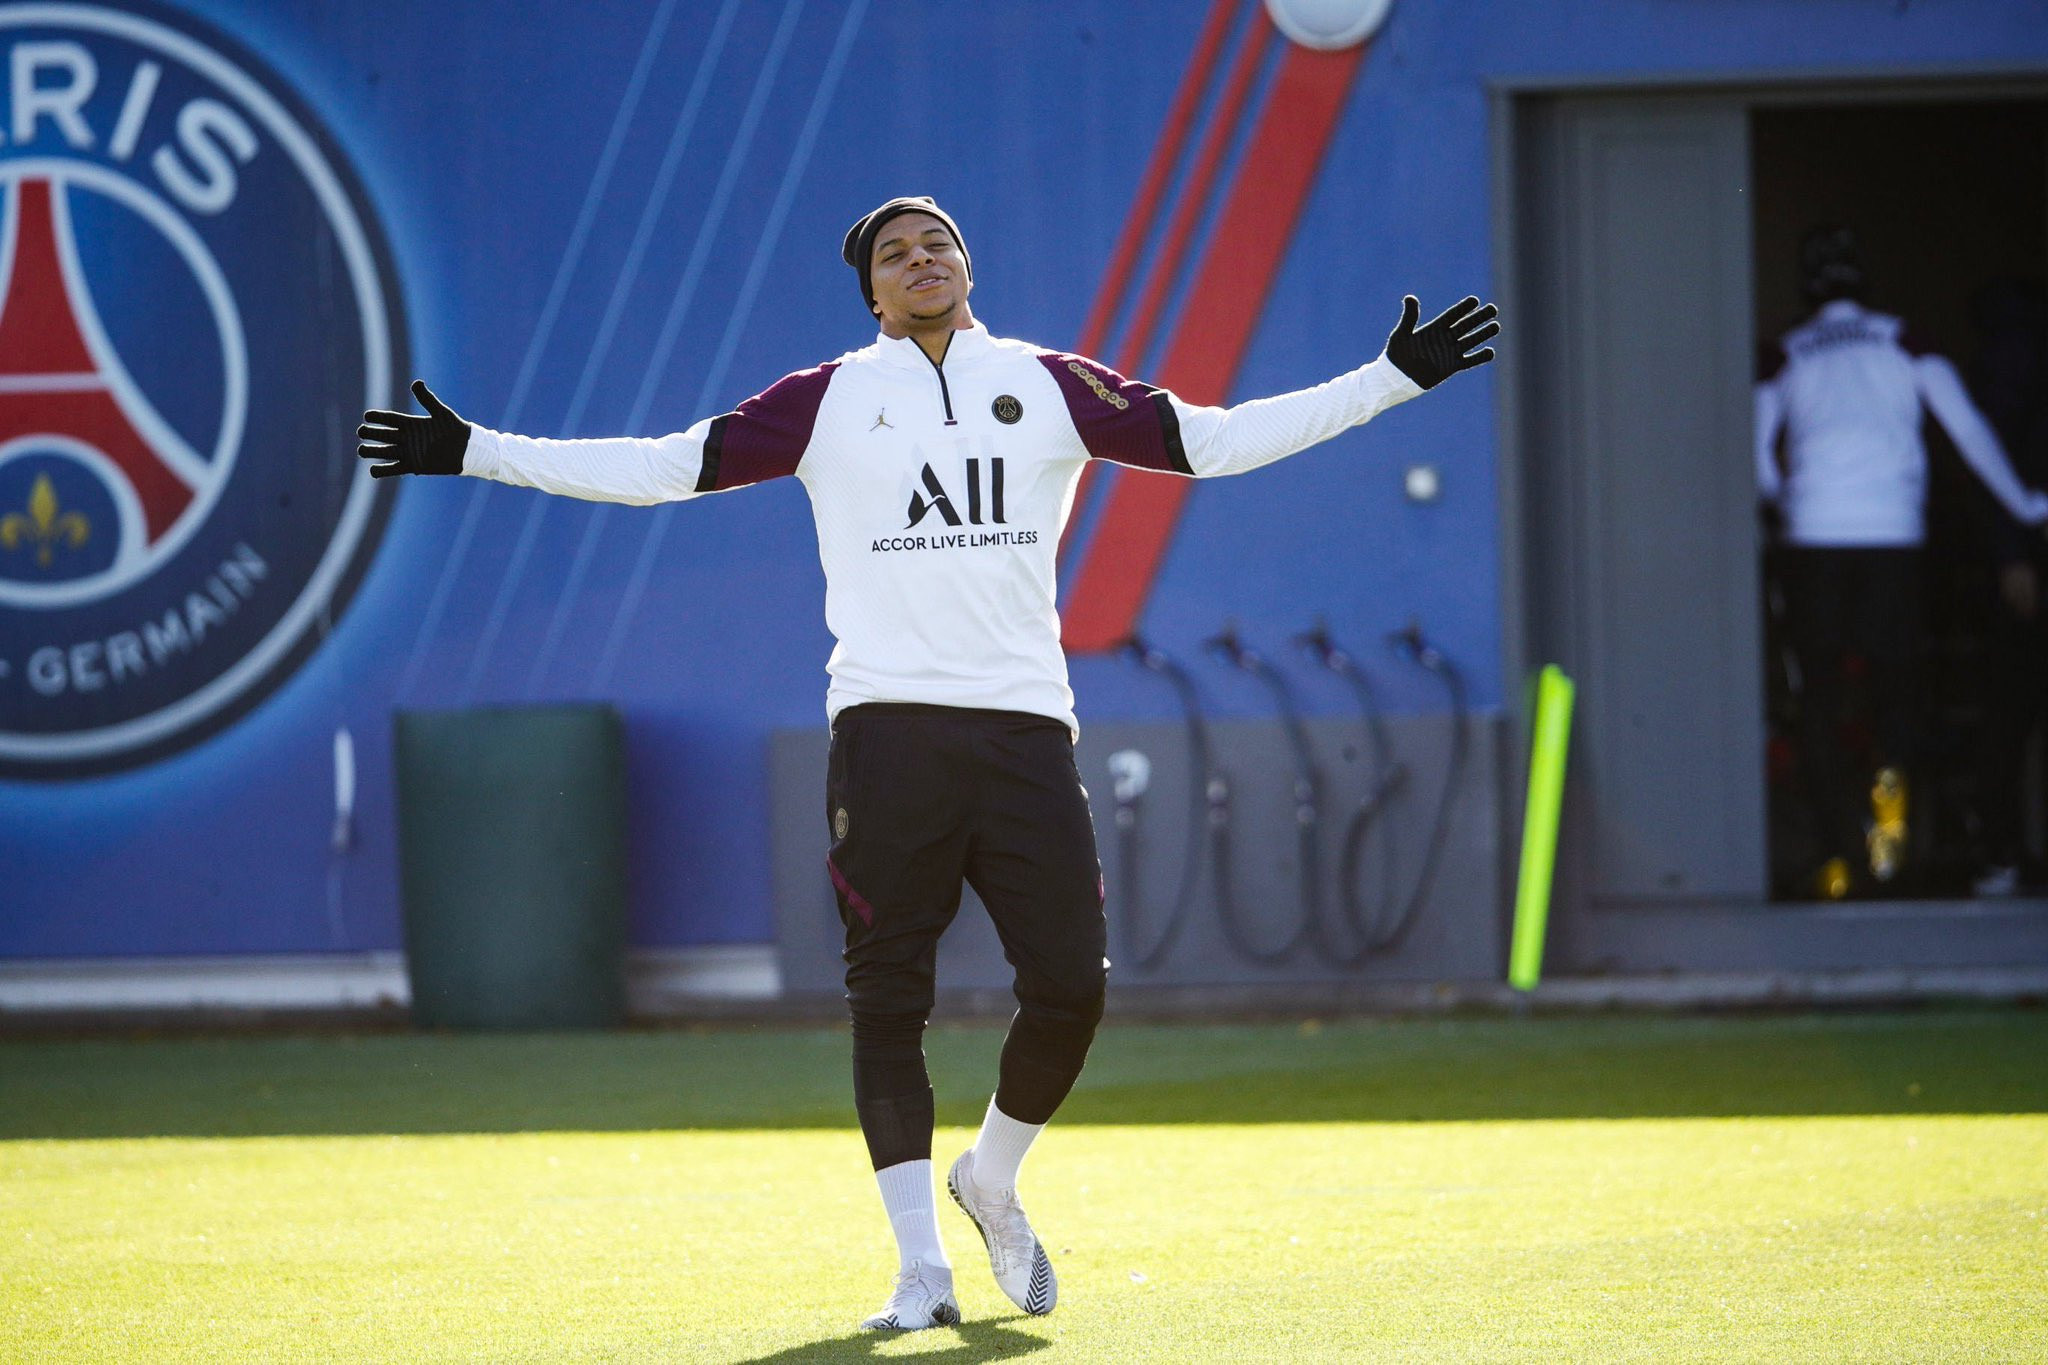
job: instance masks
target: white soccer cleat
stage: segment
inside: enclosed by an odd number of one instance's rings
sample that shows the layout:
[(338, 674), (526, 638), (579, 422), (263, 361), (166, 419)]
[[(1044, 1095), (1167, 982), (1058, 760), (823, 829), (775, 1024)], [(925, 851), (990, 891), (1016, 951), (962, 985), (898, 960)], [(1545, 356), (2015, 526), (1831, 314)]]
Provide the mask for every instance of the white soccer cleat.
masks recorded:
[(950, 1269), (925, 1266), (922, 1262), (913, 1262), (910, 1267), (896, 1275), (891, 1295), (880, 1311), (861, 1322), (860, 1330), (920, 1330), (936, 1326), (955, 1325), (961, 1321), (961, 1314), (954, 1297)]
[(1017, 1307), (1032, 1315), (1050, 1314), (1057, 1301), (1057, 1282), (1047, 1254), (1031, 1228), (1014, 1189), (986, 1191), (973, 1183), (972, 1148), (954, 1161), (948, 1175), (948, 1192), (981, 1233), (989, 1255), (991, 1269), (1000, 1288)]

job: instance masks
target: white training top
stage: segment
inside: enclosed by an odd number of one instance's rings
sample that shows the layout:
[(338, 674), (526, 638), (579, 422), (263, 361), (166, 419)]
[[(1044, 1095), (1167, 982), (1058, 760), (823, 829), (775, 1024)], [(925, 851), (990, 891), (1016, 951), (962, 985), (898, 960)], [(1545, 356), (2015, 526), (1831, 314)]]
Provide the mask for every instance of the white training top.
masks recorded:
[(1327, 439), (1423, 391), (1384, 358), (1310, 389), (1224, 408), (1199, 407), (1079, 357), (993, 336), (980, 324), (953, 333), (943, 364), (934, 364), (912, 338), (886, 338), (812, 370), (792, 374), (729, 413), (659, 438), (549, 440), (473, 428), (463, 473), (575, 497), (644, 505), (679, 500), (794, 473), (809, 491), (827, 585), (825, 618), (837, 642), (829, 661), (828, 715), (863, 702), (907, 702), (1020, 711), (1054, 717), (1077, 729), (1056, 611), (1055, 556), (1082, 468), (1089, 458), (1203, 478), (1247, 471)]
[[(1755, 460), (1761, 495), (1782, 507), (1788, 541), (1805, 546), (1913, 547), (1923, 543), (1927, 461), (1921, 430), (1922, 404), (1939, 420), (1961, 455), (2011, 515), (2027, 526), (2048, 520), (2048, 495), (2023, 487), (1989, 425), (1973, 405), (1951, 363), (1914, 345), (1897, 317), (1871, 311), (1850, 300), (1836, 300), (1789, 333), (1766, 357), (1755, 393)], [(1775, 449), (1781, 427), (1786, 439), (1786, 466), (1782, 476)]]

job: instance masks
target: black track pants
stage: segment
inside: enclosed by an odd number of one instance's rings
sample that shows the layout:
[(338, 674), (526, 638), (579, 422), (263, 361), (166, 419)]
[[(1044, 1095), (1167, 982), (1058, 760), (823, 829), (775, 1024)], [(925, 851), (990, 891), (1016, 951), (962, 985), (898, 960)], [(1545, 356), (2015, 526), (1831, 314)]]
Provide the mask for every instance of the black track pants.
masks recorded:
[[(1909, 548), (1795, 547), (1787, 558), (1785, 585), (1795, 645), (1805, 683), (1800, 736), (1801, 764), (1826, 854), (1858, 861), (1863, 849), (1862, 822), (1868, 813), (1871, 772), (1886, 764), (1911, 769), (1917, 756), (1919, 655), (1922, 644), (1921, 551)], [(1853, 654), (1864, 662), (1874, 744), (1867, 771), (1858, 767), (1844, 749), (1843, 728), (1852, 694), (1845, 661)]]
[(1064, 723), (1023, 713), (889, 703), (850, 707), (835, 721), (827, 781), (827, 816), (833, 838), (828, 864), (846, 934), (847, 994), (852, 1020), (856, 1105), (875, 1169), (930, 1156), (933, 1103), (920, 1040), (933, 1003), (936, 944), (958, 909), (963, 880), (982, 898), (1012, 967), (1019, 1006), (1003, 1048), (996, 1102), (1005, 1114), (1024, 1123), (1044, 1123), (1058, 1107), (1080, 1072), (1101, 1015), (1106, 977), (1102, 881), (1089, 810)]

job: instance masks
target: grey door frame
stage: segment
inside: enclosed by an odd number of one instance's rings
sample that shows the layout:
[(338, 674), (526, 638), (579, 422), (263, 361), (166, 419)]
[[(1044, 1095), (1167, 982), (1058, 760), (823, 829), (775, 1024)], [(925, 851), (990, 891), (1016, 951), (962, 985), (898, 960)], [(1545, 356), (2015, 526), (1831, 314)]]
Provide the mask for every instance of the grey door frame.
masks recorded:
[[(1609, 909), (1572, 902), (1569, 894), (1552, 908), (1553, 950), (1546, 969), (1564, 975), (1659, 972), (1790, 972), (1997, 967), (2048, 963), (2048, 899), (1844, 903), (1837, 905), (1686, 905)], [(1488, 79), (1491, 224), (1495, 291), (1510, 322), (1526, 293), (1520, 222), (1528, 202), (1522, 180), (1536, 108), (1547, 102), (1599, 95), (1724, 100), (1745, 110), (1782, 105), (2048, 98), (2048, 63), (1917, 65), (1829, 70), (1509, 75)], [(1496, 394), (1501, 653), (1506, 711), (1502, 752), (1501, 905), (1513, 906), (1530, 728), (1529, 690), (1523, 685), (1544, 662), (1532, 647), (1531, 614), (1539, 605), (1531, 588), (1530, 499), (1525, 484), (1529, 417), (1522, 396), (1532, 362), (1513, 346), (1502, 348)]]

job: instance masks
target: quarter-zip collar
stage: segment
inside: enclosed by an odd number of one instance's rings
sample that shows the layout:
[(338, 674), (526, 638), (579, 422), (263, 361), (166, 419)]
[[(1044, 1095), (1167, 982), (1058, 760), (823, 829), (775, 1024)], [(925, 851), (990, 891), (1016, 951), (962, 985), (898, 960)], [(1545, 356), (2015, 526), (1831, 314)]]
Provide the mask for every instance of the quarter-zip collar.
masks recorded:
[[(933, 369), (933, 363), (915, 339), (907, 336), (898, 338), (877, 333), (877, 357), (892, 365), (918, 371)], [(943, 366), (952, 367), (963, 361), (971, 361), (987, 353), (992, 347), (991, 335), (985, 325), (978, 321), (968, 328), (953, 331), (945, 355)]]
[(943, 361), (934, 361), (915, 339), (910, 337), (893, 338), (883, 334), (878, 336), (878, 354), (885, 362), (900, 368), (928, 371), (936, 383), (945, 427), (956, 426), (957, 420), (947, 376), (949, 366), (956, 368), (963, 362), (969, 363), (992, 349), (989, 332), (978, 322), (965, 329), (950, 331)]

